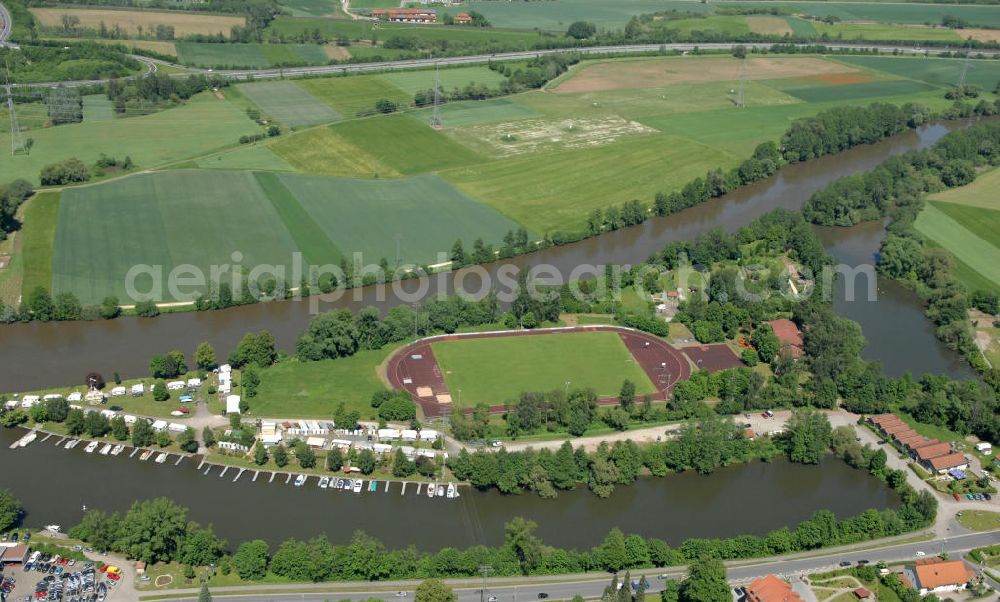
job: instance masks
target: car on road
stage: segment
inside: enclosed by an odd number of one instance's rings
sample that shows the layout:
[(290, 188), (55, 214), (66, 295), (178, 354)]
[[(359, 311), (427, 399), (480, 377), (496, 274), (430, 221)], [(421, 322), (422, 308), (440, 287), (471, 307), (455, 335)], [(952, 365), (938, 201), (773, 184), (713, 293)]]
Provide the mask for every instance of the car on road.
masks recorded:
[(399, 598), (406, 597), (407, 595), (407, 593), (403, 591), (397, 591), (395, 595), (395, 597)]
[(496, 595), (492, 595), (488, 597), (488, 602), (496, 602), (498, 601), (498, 597)]
[(916, 557), (921, 557), (925, 556), (925, 553), (922, 551), (917, 551), (915, 554)]

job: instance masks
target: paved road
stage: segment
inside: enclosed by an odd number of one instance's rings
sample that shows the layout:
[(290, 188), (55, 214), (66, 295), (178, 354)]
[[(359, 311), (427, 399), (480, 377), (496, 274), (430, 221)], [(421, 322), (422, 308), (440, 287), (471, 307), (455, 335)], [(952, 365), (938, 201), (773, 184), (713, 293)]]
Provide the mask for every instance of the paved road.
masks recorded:
[[(1000, 543), (1000, 531), (964, 535), (925, 542), (895, 545), (875, 550), (824, 553), (822, 556), (772, 561), (750, 565), (730, 563), (729, 578), (732, 583), (743, 583), (771, 572), (789, 578), (802, 573), (835, 568), (842, 561), (856, 562), (863, 559), (873, 562), (915, 559), (918, 551), (929, 555), (947, 552), (953, 556), (976, 547)], [(502, 602), (536, 600), (541, 592), (548, 594), (550, 600), (567, 600), (578, 594), (590, 598), (599, 597), (611, 578), (593, 574), (573, 577), (536, 577), (530, 585), (505, 585), (499, 579), (487, 590)], [(232, 594), (247, 602), (280, 602), (296, 600), (304, 602), (316, 602), (355, 599), (369, 596), (386, 600), (396, 600), (390, 584), (371, 584), (369, 590), (360, 584), (343, 584), (326, 591), (322, 586), (316, 586), (314, 591), (303, 591), (294, 594), (268, 593), (265, 588), (245, 588), (246, 593), (240, 593), (238, 589), (212, 592), (217, 599)], [(460, 602), (475, 602), (480, 600), (480, 589), (473, 579), (454, 584)], [(683, 570), (676, 568), (663, 571), (644, 571), (653, 592), (662, 591), (664, 582), (659, 575), (675, 578), (683, 574)], [(407, 592), (407, 598), (413, 598), (413, 582), (399, 585)], [(192, 593), (190, 597), (176, 598), (185, 602), (195, 602), (198, 594)]]
[(9, 12), (3, 4), (0, 4), (0, 19), (2, 19), (3, 24), (0, 28), (0, 47), (5, 46), (7, 38), (8, 38), (11, 32), (12, 24), (12, 20)]
[[(662, 51), (691, 51), (695, 49), (721, 51), (729, 50), (736, 46), (766, 49), (772, 47), (771, 43), (744, 44), (726, 43), (695, 44), (648, 44), (552, 49), (438, 58), (340, 65), (329, 65), (281, 69), (235, 70), (216, 71), (178, 66), (187, 73), (175, 73), (171, 76), (183, 77), (191, 73), (211, 73), (233, 80), (264, 79), (388, 71), (399, 70), (424, 69), (435, 66), (479, 64), (499, 60), (522, 60), (550, 54), (572, 51), (590, 55), (625, 54), (638, 54)], [(899, 46), (875, 44), (859, 44), (827, 43), (826, 47), (832, 49), (876, 50), (881, 53), (893, 53), (921, 55), (927, 54), (934, 55), (947, 53), (951, 50), (941, 48), (923, 49), (913, 46)], [(45, 87), (58, 83), (65, 86), (78, 86), (99, 83), (104, 80), (78, 80), (74, 81), (33, 83), (22, 85)], [(156, 71), (156, 65), (163, 62), (135, 55), (131, 56), (147, 65), (147, 73)], [(986, 51), (983, 55), (995, 58), (1000, 56), (999, 51)], [(795, 45), (804, 47), (809, 45)]]

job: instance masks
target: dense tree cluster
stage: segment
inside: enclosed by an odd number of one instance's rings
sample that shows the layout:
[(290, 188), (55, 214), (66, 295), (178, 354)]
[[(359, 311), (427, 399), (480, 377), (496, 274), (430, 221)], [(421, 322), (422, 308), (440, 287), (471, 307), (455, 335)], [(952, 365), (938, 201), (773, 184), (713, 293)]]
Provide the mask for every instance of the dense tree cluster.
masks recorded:
[(43, 186), (55, 186), (75, 183), (84, 182), (90, 179), (90, 172), (87, 166), (83, 162), (76, 158), (70, 158), (46, 165), (41, 169), (39, 177), (40, 181)]
[(222, 88), (229, 85), (229, 80), (216, 76), (207, 77), (203, 74), (191, 75), (185, 78), (174, 78), (162, 73), (155, 73), (127, 80), (112, 79), (98, 87), (112, 102), (116, 113), (127, 116), (140, 115), (177, 104), (200, 92), (214, 88)]
[(30, 45), (26, 45), (16, 50), (0, 48), (0, 57), (7, 65), (10, 71), (11, 80), (20, 83), (27, 83), (48, 81), (93, 80), (127, 76), (141, 69), (141, 63), (116, 49), (94, 42), (77, 42), (68, 44), (62, 41), (35, 41)]
[(863, 144), (874, 143), (911, 128), (917, 127), (926, 122), (929, 115), (928, 108), (911, 102), (901, 106), (883, 103), (875, 103), (867, 107), (851, 106), (838, 107), (823, 111), (812, 117), (801, 118), (793, 122), (789, 129), (783, 136), (781, 142), (783, 157), (793, 163), (832, 154)]
[(4, 240), (8, 234), (19, 228), (20, 224), (16, 218), (16, 212), (22, 203), (33, 194), (33, 186), (24, 179), (17, 179), (7, 184), (0, 186), (0, 241)]

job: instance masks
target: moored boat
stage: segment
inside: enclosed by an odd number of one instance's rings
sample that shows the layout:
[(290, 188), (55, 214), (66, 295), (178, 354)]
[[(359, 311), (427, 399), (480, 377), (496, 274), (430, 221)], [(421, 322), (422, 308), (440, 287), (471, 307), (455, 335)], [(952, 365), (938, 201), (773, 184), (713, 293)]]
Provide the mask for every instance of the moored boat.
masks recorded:
[(101, 448), (98, 453), (101, 455), (108, 455), (113, 447), (111, 443), (105, 443)]
[(453, 498), (457, 497), (457, 489), (454, 483), (449, 483), (447, 487), (446, 494), (446, 498)]
[(441, 497), (445, 496), (445, 489), (444, 485), (438, 485), (436, 489), (436, 496)]
[(353, 487), (353, 480), (351, 479), (345, 479), (345, 481), (343, 487), (344, 490), (351, 490)]
[(427, 487), (427, 495), (429, 498), (433, 498), (435, 494), (435, 487), (433, 483), (429, 483)]
[(353, 492), (356, 493), (360, 493), (362, 489), (363, 481), (362, 479), (357, 479), (354, 481)]
[(294, 482), (294, 486), (299, 487), (300, 487), (304, 484), (306, 480), (306, 476), (301, 474), (296, 477), (296, 478)]
[(159, 464), (163, 464), (166, 460), (168, 456), (165, 452), (161, 452), (156, 458), (155, 462)]
[(95, 441), (91, 441), (85, 448), (85, 452), (88, 453), (93, 453), (97, 447), (99, 442)]
[(320, 479), (318, 483), (318, 487), (323, 488), (328, 488), (330, 481), (330, 477), (325, 476)]
[(153, 453), (153, 451), (151, 450), (145, 450), (140, 456), (140, 461), (147, 461)]
[(27, 447), (31, 443), (36, 440), (38, 435), (36, 431), (31, 431), (25, 435), (17, 442), (17, 446), (22, 448)]
[(116, 456), (120, 455), (124, 450), (126, 446), (119, 444), (114, 447), (111, 452), (111, 455)]

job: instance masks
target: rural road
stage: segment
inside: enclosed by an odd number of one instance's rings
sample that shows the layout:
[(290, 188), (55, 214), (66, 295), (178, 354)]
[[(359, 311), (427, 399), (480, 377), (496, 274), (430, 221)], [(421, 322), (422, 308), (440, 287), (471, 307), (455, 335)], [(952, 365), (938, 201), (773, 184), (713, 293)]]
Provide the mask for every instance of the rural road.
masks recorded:
[[(1000, 530), (952, 537), (917, 543), (907, 543), (860, 551), (829, 551), (818, 555), (751, 564), (743, 563), (729, 563), (728, 577), (730, 582), (743, 583), (771, 572), (788, 578), (801, 573), (834, 568), (842, 561), (856, 562), (863, 559), (870, 561), (901, 561), (915, 558), (918, 551), (928, 555), (946, 552), (953, 556), (971, 549), (1000, 542)], [(294, 600), (308, 602), (336, 601), (380, 596), (387, 601), (396, 600), (393, 583), (351, 584), (329, 584), (299, 587), (296, 593), (280, 593), (280, 587), (254, 586), (243, 588), (220, 588), (212, 593), (215, 597), (234, 596), (245, 602), (281, 602)], [(578, 594), (588, 598), (599, 597), (610, 580), (610, 575), (587, 574), (583, 575), (556, 577), (518, 578), (518, 585), (509, 584), (513, 579), (496, 579), (488, 589), (488, 595), (496, 596), (499, 602), (536, 600), (542, 592), (548, 594), (550, 600), (567, 600)], [(665, 584), (657, 575), (677, 578), (684, 573), (683, 568), (676, 567), (669, 569), (638, 571), (632, 575), (635, 580), (640, 574), (646, 576), (650, 584), (649, 592), (660, 592)], [(481, 600), (480, 587), (476, 578), (452, 583), (460, 602), (475, 602)], [(179, 590), (175, 592), (149, 592), (157, 597), (177, 594), (176, 601), (195, 602), (198, 598), (195, 590)], [(413, 582), (400, 582), (397, 586), (412, 599), (415, 586)]]
[(6, 41), (10, 35), (12, 27), (12, 19), (9, 12), (4, 5), (0, 2), (0, 20), (2, 20), (2, 26), (0, 26), (0, 47), (7, 46)]

